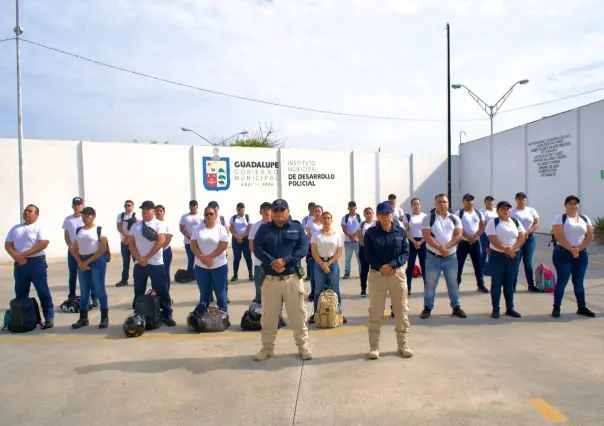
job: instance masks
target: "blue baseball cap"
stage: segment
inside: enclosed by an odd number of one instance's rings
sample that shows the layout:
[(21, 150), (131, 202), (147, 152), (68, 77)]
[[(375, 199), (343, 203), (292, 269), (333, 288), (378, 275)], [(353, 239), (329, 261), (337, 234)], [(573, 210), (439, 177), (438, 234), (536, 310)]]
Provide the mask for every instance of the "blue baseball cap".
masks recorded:
[(288, 202), (283, 199), (278, 199), (274, 200), (271, 206), (272, 209), (281, 208), (289, 209)]
[(377, 215), (379, 215), (385, 213), (393, 213), (392, 203), (389, 201), (385, 201), (378, 204), (376, 210)]
[(208, 208), (209, 207), (219, 208), (219, 206), (218, 202), (214, 201), (210, 201), (208, 204)]

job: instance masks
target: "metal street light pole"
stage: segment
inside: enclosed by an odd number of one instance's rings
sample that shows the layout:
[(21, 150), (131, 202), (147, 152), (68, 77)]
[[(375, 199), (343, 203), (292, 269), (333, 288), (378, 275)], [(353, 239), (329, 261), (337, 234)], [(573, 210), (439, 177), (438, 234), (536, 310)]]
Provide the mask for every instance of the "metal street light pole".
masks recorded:
[(23, 134), (22, 111), (22, 96), (20, 47), (20, 37), (23, 33), (23, 29), (19, 26), (19, 0), (15, 0), (16, 12), (16, 25), (14, 29), (16, 37), (16, 49), (17, 71), (17, 88), (18, 120), (18, 163), (19, 185), (19, 198), (20, 206), (19, 219), (22, 220), (22, 213), (24, 209), (24, 194), (23, 171)]
[(490, 136), (489, 140), (490, 152), (490, 195), (493, 195), (494, 188), (493, 169), (494, 164), (493, 147), (493, 122), (495, 116), (512, 92), (516, 85), (523, 85), (529, 83), (529, 79), (525, 79), (515, 82), (510, 88), (494, 105), (489, 105), (479, 97), (466, 86), (461, 84), (454, 84), (450, 86), (454, 89), (465, 88), (478, 105), (489, 115), (490, 121)]
[(209, 141), (209, 140), (193, 130), (187, 128), (181, 127), (181, 130), (184, 132), (191, 132), (198, 136), (199, 137), (204, 140), (208, 143), (213, 146), (217, 145), (216, 144)]

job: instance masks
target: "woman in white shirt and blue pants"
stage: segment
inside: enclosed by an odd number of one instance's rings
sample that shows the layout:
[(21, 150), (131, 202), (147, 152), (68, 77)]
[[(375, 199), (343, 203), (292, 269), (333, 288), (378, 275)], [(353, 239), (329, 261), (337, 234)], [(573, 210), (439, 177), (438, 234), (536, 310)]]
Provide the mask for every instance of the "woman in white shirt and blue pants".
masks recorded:
[(560, 310), (565, 289), (571, 278), (578, 307), (577, 314), (588, 317), (595, 317), (594, 313), (586, 307), (584, 280), (588, 264), (588, 257), (587, 248), (593, 237), (593, 227), (588, 217), (579, 214), (579, 207), (580, 201), (578, 197), (571, 195), (565, 198), (566, 213), (557, 215), (552, 226), (556, 243), (554, 247), (552, 258), (557, 275), (557, 282), (554, 293), (554, 303), (552, 316), (556, 318), (560, 316)]
[(492, 318), (500, 318), (500, 303), (502, 288), (506, 305), (506, 315), (516, 318), (522, 317), (514, 308), (514, 281), (518, 274), (519, 264), (519, 253), (525, 241), (525, 229), (520, 221), (511, 217), (511, 204), (506, 201), (500, 201), (497, 205), (498, 217), (488, 222), (485, 230), (490, 242), (488, 260), (491, 271), (491, 284)]
[(407, 262), (406, 274), (408, 291), (409, 296), (411, 293), (411, 284), (413, 277), (413, 272), (418, 258), (423, 280), (425, 286), (425, 272), (426, 250), (426, 244), (423, 238), (421, 229), (424, 217), (427, 215), (421, 212), (421, 204), (419, 198), (413, 198), (411, 201), (412, 212), (403, 215), (403, 223), (405, 230), (410, 237), (409, 252), (409, 258)]
[[(528, 285), (528, 290), (534, 292), (538, 291), (535, 286), (534, 279), (533, 259), (536, 248), (536, 241), (534, 233), (538, 228), (540, 219), (537, 211), (533, 208), (526, 206), (526, 193), (520, 192), (515, 195), (516, 208), (512, 209), (511, 216), (521, 222), (526, 232), (526, 240), (519, 254), (519, 262), (523, 261), (524, 270)], [(514, 282), (514, 291), (516, 290), (517, 280), (517, 276)]]
[[(315, 281), (314, 302), (314, 312), (317, 311), (319, 295), (327, 288), (333, 290), (337, 295), (339, 304), (341, 309), (341, 297), (339, 285), (339, 275), (340, 271), (338, 261), (341, 256), (344, 243), (342, 233), (333, 231), (332, 224), (333, 219), (331, 213), (324, 211), (321, 216), (323, 227), (320, 231), (313, 234), (310, 241), (311, 245), (311, 250), (314, 261), (314, 277)], [(309, 320), (310, 324), (314, 322), (314, 313)], [(344, 322), (347, 322), (344, 317)]]

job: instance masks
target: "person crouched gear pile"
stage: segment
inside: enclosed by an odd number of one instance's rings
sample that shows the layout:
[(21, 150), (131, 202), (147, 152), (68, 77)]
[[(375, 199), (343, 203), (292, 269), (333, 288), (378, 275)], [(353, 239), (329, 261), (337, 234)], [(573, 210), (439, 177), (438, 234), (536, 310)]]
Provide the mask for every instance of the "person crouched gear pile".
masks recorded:
[[(262, 308), (261, 304), (253, 302), (249, 307), (244, 313), (242, 317), (240, 326), (243, 330), (258, 331), (262, 329), (261, 322), (262, 312)], [(279, 317), (278, 328), (279, 329), (287, 325), (281, 312)]]
[(200, 313), (196, 310), (190, 313), (187, 318), (187, 323), (189, 330), (199, 333), (206, 332), (219, 332), (227, 330), (231, 325), (228, 314), (214, 306), (210, 306), (204, 313)]

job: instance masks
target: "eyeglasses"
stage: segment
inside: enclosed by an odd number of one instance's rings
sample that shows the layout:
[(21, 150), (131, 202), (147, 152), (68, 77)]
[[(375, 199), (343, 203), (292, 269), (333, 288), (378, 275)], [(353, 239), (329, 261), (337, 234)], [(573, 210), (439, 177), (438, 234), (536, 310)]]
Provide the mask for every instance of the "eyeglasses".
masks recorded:
[(215, 215), (215, 213), (211, 212), (207, 212), (209, 213), (204, 213), (205, 218), (206, 217), (210, 217)]

